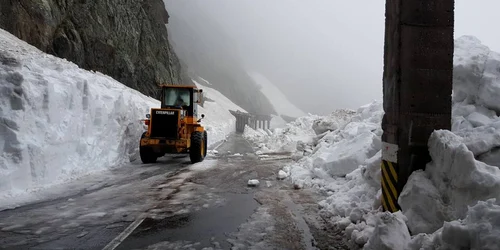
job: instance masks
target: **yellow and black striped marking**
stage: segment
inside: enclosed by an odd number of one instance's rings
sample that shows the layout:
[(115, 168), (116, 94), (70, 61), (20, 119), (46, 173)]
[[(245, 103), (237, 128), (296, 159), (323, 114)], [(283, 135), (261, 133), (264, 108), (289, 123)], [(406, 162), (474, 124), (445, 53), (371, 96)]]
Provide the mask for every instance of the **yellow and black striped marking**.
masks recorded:
[(388, 161), (382, 160), (381, 166), (382, 182), (381, 181), (382, 188), (382, 203), (384, 211), (395, 212), (401, 209), (400, 208), (397, 202), (399, 195), (397, 190), (398, 174), (398, 164), (394, 163)]

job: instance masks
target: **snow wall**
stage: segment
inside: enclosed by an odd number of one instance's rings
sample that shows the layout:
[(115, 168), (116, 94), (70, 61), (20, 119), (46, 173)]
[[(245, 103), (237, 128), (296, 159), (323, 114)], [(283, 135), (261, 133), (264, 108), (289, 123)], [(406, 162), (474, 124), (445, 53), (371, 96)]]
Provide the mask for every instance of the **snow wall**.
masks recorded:
[[(100, 171), (125, 164), (138, 158), (138, 145), (141, 134), (146, 130), (140, 119), (144, 119), (150, 108), (159, 106), (159, 102), (121, 84), (110, 77), (96, 72), (89, 72), (68, 61), (44, 53), (17, 38), (4, 30), (0, 30), (0, 198), (6, 198), (67, 181), (96, 171)], [(222, 140), (234, 130), (235, 119), (228, 111), (229, 107), (234, 108), (233, 104), (224, 99), (223, 103), (211, 102), (199, 111), (207, 116), (202, 123), (207, 127), (210, 145)], [(207, 91), (215, 95), (216, 102), (220, 94), (216, 90)]]

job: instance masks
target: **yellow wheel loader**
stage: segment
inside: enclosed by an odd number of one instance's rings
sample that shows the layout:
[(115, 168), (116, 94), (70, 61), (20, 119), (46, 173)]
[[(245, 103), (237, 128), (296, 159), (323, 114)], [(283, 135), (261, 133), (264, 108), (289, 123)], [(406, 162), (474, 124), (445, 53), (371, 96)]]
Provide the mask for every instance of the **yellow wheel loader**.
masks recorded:
[(160, 85), (161, 91), (161, 108), (152, 108), (144, 121), (147, 126), (147, 131), (142, 134), (140, 141), (140, 156), (143, 163), (155, 163), (159, 157), (169, 154), (189, 154), (192, 163), (202, 162), (207, 154), (207, 133), (199, 122), (204, 118), (204, 114), (201, 115), (201, 119), (198, 119), (198, 105), (202, 100), (202, 90), (195, 86), (167, 85)]

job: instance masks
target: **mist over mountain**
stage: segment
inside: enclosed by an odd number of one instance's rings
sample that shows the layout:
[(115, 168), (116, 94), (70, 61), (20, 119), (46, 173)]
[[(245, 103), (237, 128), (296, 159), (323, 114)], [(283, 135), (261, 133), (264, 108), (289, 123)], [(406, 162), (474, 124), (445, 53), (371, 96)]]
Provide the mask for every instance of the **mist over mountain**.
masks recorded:
[(212, 83), (222, 93), (230, 98), (237, 104), (244, 108), (251, 113), (264, 114), (275, 114), (274, 108), (269, 101), (259, 90), (259, 88), (246, 72), (243, 59), (239, 53), (236, 42), (232, 40), (215, 20), (206, 15), (202, 5), (191, 1), (176, 1), (166, 1), (166, 6), (172, 10), (169, 14), (171, 19), (169, 26), (169, 31), (172, 36), (170, 39), (177, 54), (193, 77), (200, 76)]
[[(203, 77), (211, 72), (200, 72), (211, 67), (220, 69), (236, 67), (238, 72), (232, 72), (228, 74), (241, 76), (243, 71), (258, 72), (267, 78), (282, 91), (291, 102), (306, 112), (317, 113), (327, 113), (336, 108), (354, 108), (381, 97), (384, 13), (385, 4), (383, 0), (367, 1), (362, 9), (358, 3), (345, 2), (341, 5), (336, 1), (319, 0), (311, 1), (289, 0), (275, 0), (271, 1), (257, 0), (252, 1), (202, 0), (166, 0), (165, 2), (171, 16), (169, 26), (170, 38), (176, 51), (181, 59), (186, 60), (186, 64), (196, 69)], [(240, 84), (231, 86), (236, 89), (243, 85), (245, 79), (238, 79)], [(198, 62), (210, 62), (194, 66), (193, 58), (198, 58)], [(370, 22), (362, 22), (358, 20), (370, 20)]]
[[(204, 58), (202, 66), (196, 68), (205, 70), (211, 67), (217, 67), (219, 71), (216, 75), (229, 74), (239, 83), (225, 84), (231, 86), (233, 92), (240, 92), (239, 88), (249, 81), (241, 71), (258, 72), (279, 88), (291, 103), (306, 112), (322, 114), (328, 113), (337, 108), (356, 108), (373, 100), (382, 98), (382, 80), (385, 16), (385, 0), (344, 1), (336, 0), (316, 0), (312, 1), (292, 0), (181, 0), (164, 0), (172, 17), (169, 26), (170, 39), (175, 42), (174, 46), (177, 52), (186, 51), (193, 57)], [(497, 32), (478, 28), (491, 26), (491, 21), (496, 18), (495, 10), (499, 4), (494, 0), (486, 0), (478, 4), (474, 1), (456, 0), (456, 24), (455, 37), (472, 34), (494, 47), (500, 36)], [(235, 73), (228, 70), (229, 66), (237, 69)], [(257, 100), (247, 100), (253, 103)]]

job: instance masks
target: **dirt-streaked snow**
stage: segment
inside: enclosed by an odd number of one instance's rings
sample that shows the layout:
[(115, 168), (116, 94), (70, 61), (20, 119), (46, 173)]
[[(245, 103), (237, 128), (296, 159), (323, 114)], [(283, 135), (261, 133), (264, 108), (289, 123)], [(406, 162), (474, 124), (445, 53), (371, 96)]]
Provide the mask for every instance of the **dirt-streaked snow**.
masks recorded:
[[(121, 84), (110, 77), (97, 72), (87, 71), (70, 62), (44, 53), (0, 28), (0, 198), (6, 198), (64, 182), (90, 173), (124, 165), (138, 158), (138, 141), (145, 128), (141, 121), (152, 107), (159, 107), (159, 102)], [(207, 127), (210, 146), (223, 139), (234, 130), (235, 119), (227, 110), (240, 108), (219, 93), (209, 88), (204, 87), (207, 97), (215, 101), (206, 103), (199, 111), (207, 116), (201, 123)]]

